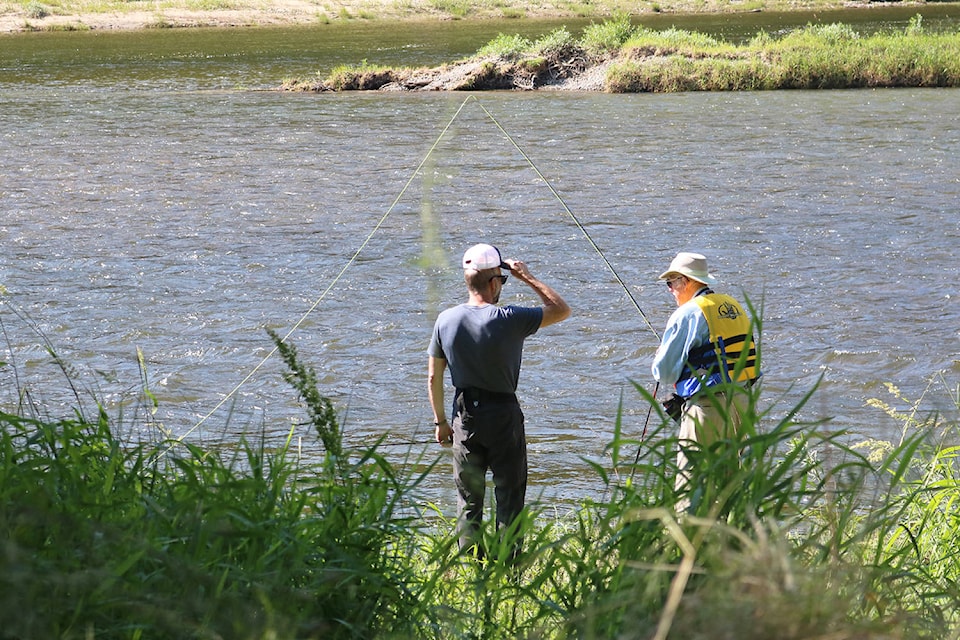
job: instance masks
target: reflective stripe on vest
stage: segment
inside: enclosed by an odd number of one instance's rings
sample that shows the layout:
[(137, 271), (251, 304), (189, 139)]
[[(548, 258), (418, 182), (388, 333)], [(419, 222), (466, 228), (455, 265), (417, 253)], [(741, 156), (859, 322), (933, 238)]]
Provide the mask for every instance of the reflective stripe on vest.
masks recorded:
[(737, 382), (749, 382), (757, 379), (756, 348), (750, 331), (752, 322), (738, 302), (730, 296), (723, 294), (709, 293), (694, 298), (707, 322), (710, 334), (710, 343), (691, 352), (676, 385), (677, 393), (684, 397), (690, 397), (701, 389), (701, 381), (710, 386), (730, 381), (746, 344), (749, 350), (744, 364), (737, 377)]

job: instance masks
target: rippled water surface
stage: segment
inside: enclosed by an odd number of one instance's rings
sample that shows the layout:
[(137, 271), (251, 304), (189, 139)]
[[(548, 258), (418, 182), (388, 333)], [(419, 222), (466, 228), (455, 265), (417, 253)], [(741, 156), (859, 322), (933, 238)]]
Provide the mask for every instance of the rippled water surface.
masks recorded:
[[(960, 90), (913, 90), (651, 95), (538, 94), (296, 95), (224, 87), (223, 79), (178, 83), (168, 74), (148, 72), (142, 81), (25, 82), (22, 77), (0, 84), (0, 284), (5, 288), (0, 402), (8, 408), (24, 390), (58, 416), (76, 403), (47, 346), (60, 355), (84, 401), (101, 398), (134, 438), (154, 439), (164, 432), (207, 443), (265, 436), (279, 444), (292, 428), (308, 456), (318, 448), (286, 383), (264, 327), (287, 333), (341, 414), (348, 447), (385, 437), (385, 450), (398, 458), (435, 452), (425, 378), (427, 341), (436, 313), (465, 299), (458, 257), (470, 243), (489, 240), (519, 259), (569, 300), (575, 315), (528, 340), (519, 393), (528, 417), (533, 495), (571, 502), (597, 492), (600, 483), (581, 457), (602, 460), (622, 399), (626, 435), (639, 438), (647, 411), (631, 380), (652, 391), (649, 363), (658, 341), (569, 212), (577, 217), (659, 333), (673, 301), (656, 276), (679, 249), (705, 252), (725, 292), (749, 297), (763, 312), (764, 401), (774, 420), (825, 378), (802, 417), (871, 437), (896, 437), (898, 425), (865, 402), (874, 396), (906, 408), (882, 387), (890, 381), (915, 401), (938, 371), (954, 389), (960, 374), (960, 319), (955, 290), (960, 223)], [(152, 419), (135, 399), (142, 385), (138, 350), (145, 360), (146, 384), (160, 402)], [(430, 477), (441, 504), (453, 500), (445, 457)], [(948, 394), (940, 381), (923, 398), (924, 409), (950, 409)], [(533, 303), (532, 293), (511, 279), (503, 302)], [(514, 144), (519, 146), (564, 202), (540, 178)]]

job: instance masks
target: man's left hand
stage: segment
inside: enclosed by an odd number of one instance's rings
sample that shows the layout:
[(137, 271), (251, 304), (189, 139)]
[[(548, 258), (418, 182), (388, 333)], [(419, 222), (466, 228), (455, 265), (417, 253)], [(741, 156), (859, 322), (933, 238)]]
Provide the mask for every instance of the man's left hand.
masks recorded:
[(452, 429), (447, 420), (443, 420), (440, 424), (435, 425), (435, 433), (436, 441), (441, 444), (452, 443)]
[(683, 410), (684, 399), (674, 392), (667, 400), (662, 402), (665, 411), (675, 422), (680, 422)]

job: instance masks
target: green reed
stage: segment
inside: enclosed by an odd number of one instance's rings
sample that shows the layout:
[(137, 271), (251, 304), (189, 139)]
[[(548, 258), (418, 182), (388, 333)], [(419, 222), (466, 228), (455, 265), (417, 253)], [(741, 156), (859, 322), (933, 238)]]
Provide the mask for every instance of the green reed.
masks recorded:
[[(744, 45), (731, 44), (703, 34), (673, 28), (661, 31), (631, 25), (628, 16), (621, 15), (586, 28), (578, 40), (563, 28), (536, 40), (501, 34), (464, 63), (464, 73), (449, 81), (448, 90), (468, 90), (540, 87), (575, 75), (593, 65), (606, 64), (603, 90), (616, 93), (645, 92), (722, 91), (888, 87), (960, 87), (960, 32), (927, 33), (918, 14), (902, 32), (863, 35), (844, 24), (812, 25), (775, 37), (762, 31)], [(283, 89), (302, 91), (331, 90), (376, 90), (392, 82), (396, 86), (423, 87), (426, 70), (372, 67), (364, 64), (339, 66), (325, 79), (285, 80)]]
[[(297, 391), (325, 452), (321, 462), (306, 466), (286, 445), (276, 448), (244, 440), (236, 449), (210, 450), (173, 440), (151, 445), (122, 442), (102, 408), (57, 421), (0, 412), (0, 635), (11, 638), (612, 638), (718, 638), (798, 640), (802, 638), (946, 638), (960, 625), (960, 562), (955, 551), (958, 486), (956, 418), (894, 411), (878, 400), (873, 403), (906, 425), (899, 441), (864, 446), (825, 423), (800, 420), (807, 397), (783, 412), (762, 404), (762, 385), (741, 392), (744, 428), (735, 436), (703, 449), (690, 449), (689, 484), (677, 490), (675, 424), (656, 407), (649, 434), (630, 438), (618, 415), (605, 462), (589, 462), (603, 491), (565, 515), (530, 508), (506, 534), (484, 529), (490, 556), (484, 561), (458, 555), (452, 523), (419, 497), (418, 486), (433, 465), (417, 461), (415, 474), (389, 463), (373, 446), (359, 450), (344, 450), (335, 414), (294, 349), (271, 334), (289, 370), (285, 378)], [(516, 563), (507, 560), (519, 536), (525, 550)], [(637, 384), (635, 391), (650, 404), (656, 400)], [(681, 497), (690, 499), (687, 512), (677, 511)], [(960, 391), (951, 397), (960, 413)]]
[[(309, 393), (303, 398), (327, 448), (326, 461), (314, 466), (301, 466), (287, 445), (271, 451), (262, 443), (241, 442), (235, 452), (205, 450), (187, 443), (165, 442), (153, 447), (120, 442), (102, 409), (94, 421), (79, 418), (46, 422), (0, 412), (0, 526), (4, 550), (0, 562), (0, 636), (13, 638), (90, 637), (263, 638), (366, 637), (409, 628), (408, 614), (421, 606), (406, 585), (417, 582), (408, 563), (412, 527), (398, 512), (419, 479), (400, 476), (373, 448), (351, 459), (340, 455), (339, 431), (329, 421), (327, 400)], [(312, 380), (309, 367), (291, 369), (292, 383)]]
[(651, 92), (853, 88), (876, 87), (940, 87), (960, 85), (960, 33), (926, 33), (918, 15), (903, 32), (862, 35), (843, 24), (811, 25), (777, 38), (761, 32), (747, 45), (735, 46), (698, 34), (669, 30), (665, 32), (640, 31), (624, 45), (620, 58), (611, 66), (607, 78), (607, 90), (614, 92)]

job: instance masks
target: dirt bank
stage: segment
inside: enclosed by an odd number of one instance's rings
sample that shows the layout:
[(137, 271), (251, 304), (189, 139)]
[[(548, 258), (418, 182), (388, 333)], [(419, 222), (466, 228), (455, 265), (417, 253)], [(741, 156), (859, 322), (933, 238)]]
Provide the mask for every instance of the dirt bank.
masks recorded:
[(495, 57), (477, 58), (433, 68), (374, 70), (349, 74), (329, 80), (291, 81), (282, 86), (281, 90), (313, 92), (334, 91), (466, 91), (513, 90), (604, 91), (606, 71), (615, 59), (588, 60), (580, 55), (570, 58), (540, 59), (533, 64), (507, 60)]

